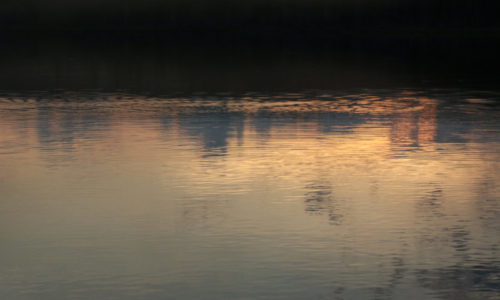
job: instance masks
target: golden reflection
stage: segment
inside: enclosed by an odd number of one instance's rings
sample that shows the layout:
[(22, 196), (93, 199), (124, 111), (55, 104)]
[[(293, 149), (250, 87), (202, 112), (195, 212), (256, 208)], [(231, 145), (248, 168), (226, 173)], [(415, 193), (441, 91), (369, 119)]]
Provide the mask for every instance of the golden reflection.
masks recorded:
[[(349, 95), (327, 100), (317, 96), (307, 100), (300, 95), (262, 102), (258, 99), (228, 99), (221, 101), (202, 99), (146, 99), (136, 100), (118, 97), (74, 104), (59, 102), (17, 102), (0, 98), (0, 197), (0, 210), (18, 212), (5, 216), (4, 221), (15, 225), (1, 230), (30, 239), (58, 236), (72, 236), (80, 230), (91, 236), (104, 237), (97, 241), (105, 245), (120, 235), (155, 236), (160, 240), (172, 233), (179, 242), (191, 238), (197, 249), (204, 234), (238, 240), (242, 236), (249, 237), (239, 255), (273, 249), (287, 249), (286, 254), (300, 256), (302, 249), (295, 251), (294, 245), (304, 243), (331, 256), (330, 260), (339, 262), (334, 271), (358, 277), (362, 274), (364, 282), (377, 283), (390, 280), (390, 275), (369, 277), (385, 268), (393, 268), (388, 264), (381, 266), (372, 258), (390, 254), (418, 265), (444, 266), (462, 258), (455, 251), (471, 245), (467, 236), (498, 236), (493, 225), (466, 225), (464, 220), (479, 219), (477, 205), (498, 194), (494, 184), (500, 160), (499, 142), (490, 137), (493, 131), (471, 122), (461, 140), (444, 139), (437, 130), (439, 121), (438, 100), (408, 93), (398, 96)], [(19, 214), (26, 215), (22, 222), (15, 220)], [(495, 211), (493, 205), (488, 202), (488, 210)], [(479, 187), (488, 182), (489, 189)]]
[(417, 120), (418, 128), (418, 145), (422, 146), (433, 144), (435, 139), (437, 126), (436, 120), (437, 112), (437, 101), (433, 99), (425, 98), (419, 98), (420, 101), (423, 107), (422, 111), (418, 117), (418, 122)]
[(434, 142), (436, 127), (437, 100), (422, 97), (418, 97), (415, 101), (419, 104), (412, 109), (396, 112), (392, 119), (391, 136), (391, 140), (394, 145), (401, 146), (425, 146), (430, 145)]
[[(195, 174), (204, 174), (203, 181), (208, 185), (194, 184), (192, 188), (205, 187), (210, 188), (208, 184), (247, 180), (266, 171), (291, 181), (302, 180), (320, 170), (330, 170), (330, 174), (350, 172), (346, 176), (383, 174), (386, 178), (391, 173), (395, 181), (417, 174), (422, 177), (410, 181), (440, 180), (436, 170), (452, 169), (456, 162), (465, 160), (466, 153), (461, 153), (456, 145), (445, 145), (450, 155), (440, 159), (437, 152), (415, 153), (406, 160), (388, 160), (397, 151), (393, 146), (422, 147), (435, 143), (437, 124), (437, 100), (425, 97), (406, 95), (381, 99), (376, 96), (364, 95), (356, 100), (342, 99), (334, 101), (270, 101), (266, 102), (230, 100), (223, 103), (225, 113), (221, 114), (220, 101), (202, 99), (193, 101), (171, 99), (168, 110), (159, 115), (154, 111), (135, 111), (127, 108), (132, 102), (113, 98), (121, 108), (110, 111), (106, 105), (92, 110), (83, 110), (79, 113), (68, 112), (61, 103), (48, 104), (42, 107), (35, 102), (29, 103), (34, 109), (20, 111), (18, 116), (3, 112), (0, 117), (4, 120), (0, 139), (3, 144), (21, 141), (31, 145), (33, 155), (49, 154), (50, 159), (82, 155), (99, 157), (99, 151), (112, 150), (115, 145), (121, 145), (120, 151), (139, 161), (150, 157), (179, 166), (178, 175), (188, 180)], [(17, 104), (2, 99), (2, 106), (14, 108), (19, 104), (26, 108), (27, 103)], [(22, 134), (12, 124), (19, 124), (17, 117), (22, 118), (24, 125)], [(333, 113), (325, 119), (318, 118), (319, 111)], [(165, 143), (165, 148), (160, 153), (154, 143)], [(334, 122), (327, 126), (341, 129), (325, 131), (326, 125), (321, 122)], [(164, 104), (151, 100), (151, 104), (156, 110)], [(261, 112), (280, 114), (272, 120)], [(382, 115), (380, 119), (371, 119), (365, 115)], [(220, 155), (210, 163), (207, 155)], [(348, 112), (347, 119), (339, 119), (340, 114)], [(51, 151), (39, 152), (33, 150), (45, 148)], [(353, 119), (353, 115), (362, 115), (361, 119)], [(174, 145), (187, 145), (178, 150)], [(213, 162), (215, 168), (206, 168)], [(203, 111), (193, 115), (194, 110)], [(174, 162), (168, 157), (177, 157)], [(200, 158), (208, 159), (204, 164)]]
[[(191, 186), (189, 194), (208, 192), (215, 186), (228, 193), (239, 193), (245, 184), (267, 176), (303, 187), (314, 186), (313, 178), (317, 173), (325, 174), (321, 186), (333, 185), (336, 177), (341, 177), (346, 189), (336, 187), (335, 194), (341, 198), (349, 196), (349, 188), (355, 185), (364, 190), (370, 191), (374, 177), (379, 182), (419, 183), (444, 181), (457, 186), (479, 176), (478, 169), (464, 169), (463, 164), (471, 154), (460, 151), (461, 146), (453, 144), (442, 145), (448, 155), (443, 156), (429, 148), (427, 152), (406, 153), (404, 157), (397, 155), (400, 147), (413, 148), (430, 146), (436, 142), (437, 118), (437, 99), (406, 93), (398, 97), (383, 98), (371, 95), (347, 95), (334, 100), (300, 100), (300, 95), (293, 95), (293, 101), (285, 97), (277, 101), (261, 101), (234, 99), (223, 101), (200, 99), (169, 99), (168, 106), (159, 99), (141, 99), (155, 109), (136, 109), (134, 101), (115, 96), (108, 98), (114, 103), (100, 102), (74, 104), (78, 113), (69, 111), (63, 103), (18, 102), (2, 99), (0, 142), (3, 150), (21, 141), (29, 151), (10, 154), (15, 156), (32, 154), (31, 161), (39, 160), (62, 164), (69, 160), (78, 161), (83, 159), (104, 162), (115, 150), (129, 159), (159, 172), (169, 172), (175, 169), (175, 179)], [(481, 151), (483, 144), (468, 142), (469, 147)], [(7, 113), (7, 108), (13, 112), (18, 107), (24, 108), (15, 113)], [(40, 163), (30, 163), (24, 168), (32, 168)], [(232, 188), (236, 182), (240, 188)], [(484, 155), (495, 155), (491, 151)], [(476, 165), (486, 161), (478, 160)]]

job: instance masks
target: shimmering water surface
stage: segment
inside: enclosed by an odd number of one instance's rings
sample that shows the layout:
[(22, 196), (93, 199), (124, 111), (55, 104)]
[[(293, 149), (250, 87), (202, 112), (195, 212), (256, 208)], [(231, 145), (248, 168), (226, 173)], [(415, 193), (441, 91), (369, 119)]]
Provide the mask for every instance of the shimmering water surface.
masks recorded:
[(440, 90), (354, 90), (339, 92), (311, 92), (292, 94), (199, 94), (147, 97), (124, 93), (2, 93), (0, 100), (0, 299), (397, 299), (500, 299), (500, 118), (500, 94), (486, 91)]

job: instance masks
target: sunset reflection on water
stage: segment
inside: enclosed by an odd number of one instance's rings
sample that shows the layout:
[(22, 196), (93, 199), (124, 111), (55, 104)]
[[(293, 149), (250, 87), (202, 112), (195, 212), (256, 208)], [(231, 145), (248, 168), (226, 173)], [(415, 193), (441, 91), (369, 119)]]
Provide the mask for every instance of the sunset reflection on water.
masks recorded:
[(499, 294), (500, 191), (498, 186), (500, 158), (498, 95), (486, 92), (369, 90), (349, 92), (316, 92), (268, 95), (259, 93), (149, 97), (128, 94), (78, 93), (7, 95), (0, 99), (0, 216), (0, 263), (3, 267), (0, 283), (0, 296), (15, 299), (50, 299), (64, 292), (70, 298), (147, 299), (303, 299), (307, 298), (346, 299), (495, 299)]

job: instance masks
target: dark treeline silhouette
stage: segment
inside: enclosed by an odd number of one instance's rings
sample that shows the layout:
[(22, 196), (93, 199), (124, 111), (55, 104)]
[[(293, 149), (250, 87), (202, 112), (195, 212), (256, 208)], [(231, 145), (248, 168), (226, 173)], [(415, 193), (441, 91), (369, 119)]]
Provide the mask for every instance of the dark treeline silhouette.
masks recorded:
[(76, 1), (49, 0), (45, 1), (33, 0), (15, 1), (9, 0), (2, 3), (0, 10), (0, 22), (2, 30), (126, 30), (207, 31), (232, 32), (247, 35), (277, 32), (284, 34), (313, 33), (321, 35), (355, 31), (382, 32), (389, 31), (418, 33), (423, 30), (427, 33), (444, 32), (451, 30), (463, 32), (472, 29), (479, 29), (486, 32), (500, 26), (497, 16), (499, 5), (495, 0), (454, 1), (450, 0), (252, 0), (245, 1), (225, 0), (172, 0), (168, 1), (154, 0), (112, 0), (100, 1), (96, 0)]
[(17, 33), (0, 34), (0, 90), (96, 89), (110, 91), (125, 89), (136, 92), (161, 93), (175, 91), (300, 91), (314, 89), (322, 89), (417, 87), (479, 87), (497, 88), (500, 44), (499, 40), (471, 38), (419, 38), (397, 37), (393, 38), (344, 36), (330, 39), (261, 39), (236, 40), (231, 37), (203, 37), (195, 38), (190, 34), (174, 38), (163, 32), (148, 33), (140, 32), (131, 33), (101, 32), (87, 33)]
[(495, 0), (329, 0), (251, 0), (247, 1), (225, 0), (72, 0), (5, 0), (0, 6), (0, 90), (33, 89), (102, 89), (106, 90), (129, 89), (145, 91), (212, 90), (293, 90), (404, 86), (449, 84), (462, 86), (466, 83), (496, 86), (500, 61), (497, 57), (500, 50), (500, 18), (496, 17), (500, 3)]

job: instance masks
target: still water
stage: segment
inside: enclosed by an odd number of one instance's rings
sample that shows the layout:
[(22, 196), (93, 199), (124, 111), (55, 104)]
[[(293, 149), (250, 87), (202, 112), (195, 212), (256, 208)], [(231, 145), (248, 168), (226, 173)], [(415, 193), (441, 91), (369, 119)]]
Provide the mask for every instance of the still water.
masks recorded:
[(359, 90), (297, 93), (177, 94), (149, 97), (127, 93), (65, 92), (3, 93), (0, 98), (0, 299), (443, 299), (500, 299), (500, 94), (487, 91), (442, 90), (399, 90)]

